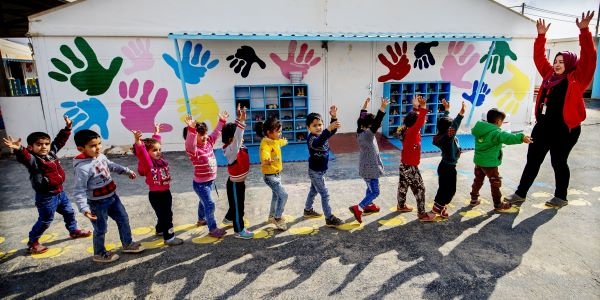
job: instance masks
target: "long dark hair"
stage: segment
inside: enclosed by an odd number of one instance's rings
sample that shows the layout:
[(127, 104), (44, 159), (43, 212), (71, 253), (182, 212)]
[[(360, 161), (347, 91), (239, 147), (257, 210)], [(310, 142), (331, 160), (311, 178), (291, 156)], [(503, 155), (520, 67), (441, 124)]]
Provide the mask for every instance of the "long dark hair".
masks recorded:
[(257, 122), (255, 125), (254, 130), (258, 136), (262, 138), (266, 136), (269, 131), (275, 131), (281, 128), (282, 126), (279, 120), (275, 117), (270, 117), (264, 122)]

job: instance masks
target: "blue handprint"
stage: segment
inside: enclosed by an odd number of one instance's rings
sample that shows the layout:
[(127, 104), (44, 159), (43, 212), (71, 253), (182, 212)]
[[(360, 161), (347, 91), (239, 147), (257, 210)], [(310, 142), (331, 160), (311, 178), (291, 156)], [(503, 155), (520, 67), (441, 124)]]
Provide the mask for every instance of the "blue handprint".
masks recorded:
[[(462, 95), (463, 98), (476, 106), (481, 106), (485, 100), (485, 98), (491, 91), (491, 90), (486, 83), (482, 82), (482, 86), (480, 89), (478, 80), (475, 80), (472, 87), (472, 91), (471, 95), (464, 93)], [(477, 92), (478, 88), (481, 92), (477, 96)], [(475, 97), (477, 97), (477, 99), (475, 102)]]
[[(93, 125), (97, 125), (100, 131), (100, 134), (103, 139), (107, 139), (109, 137), (109, 133), (107, 125), (108, 117), (108, 111), (104, 105), (96, 98), (91, 98), (88, 100), (83, 100), (78, 102), (70, 101), (62, 102), (60, 106), (69, 110), (64, 114), (67, 116), (73, 121), (74, 131), (76, 132), (83, 129), (90, 129)], [(79, 124), (84, 121), (86, 121), (82, 124)]]
[[(195, 84), (199, 83), (204, 76), (207, 70), (215, 67), (219, 62), (218, 58), (209, 62), (210, 56), (210, 50), (206, 50), (200, 58), (203, 46), (199, 43), (194, 46), (194, 53), (191, 57), (192, 47), (192, 41), (186, 41), (183, 48), (182, 55), (182, 67), (186, 83)], [(176, 76), (181, 79), (179, 72), (178, 64), (175, 58), (164, 52), (162, 56), (165, 61), (174, 71)]]

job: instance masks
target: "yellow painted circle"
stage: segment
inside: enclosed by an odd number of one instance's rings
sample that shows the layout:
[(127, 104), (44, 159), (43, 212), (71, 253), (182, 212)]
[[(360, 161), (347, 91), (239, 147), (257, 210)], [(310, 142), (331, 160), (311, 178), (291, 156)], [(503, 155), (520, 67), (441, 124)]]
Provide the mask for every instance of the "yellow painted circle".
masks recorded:
[(11, 249), (13, 250), (10, 250), (6, 252), (1, 252), (0, 250), (0, 260), (8, 258), (13, 255), (13, 254), (17, 252), (17, 250), (15, 249)]
[(299, 235), (303, 235), (314, 234), (318, 233), (318, 228), (312, 227), (295, 227), (290, 229), (287, 231), (291, 233), (289, 234)]
[(0, 236), (0, 244), (3, 243), (4, 243), (5, 239), (4, 237)]
[(384, 219), (377, 221), (382, 225), (388, 227), (394, 227), (402, 225), (406, 223), (406, 219), (402, 216), (397, 216), (390, 219)]
[(600, 192), (600, 186), (595, 186), (597, 187), (593, 187), (592, 190), (592, 191), (596, 192)]
[(548, 193), (544, 192), (535, 192), (531, 194), (532, 197), (537, 198), (543, 198), (552, 197), (552, 195)]
[[(479, 198), (480, 203), (479, 206), (483, 204), (489, 204), (492, 203), (488, 200), (484, 198), (479, 197), (481, 198)], [(463, 199), (463, 203), (466, 205), (469, 205), (471, 200), (472, 199), (468, 198), (464, 200)]]
[(284, 215), (282, 216), (285, 221), (287, 222), (291, 222), (295, 221), (296, 218), (294, 216), (290, 215)]
[(132, 229), (132, 231), (131, 231), (133, 235), (144, 235), (149, 234), (154, 232), (154, 227), (149, 226), (147, 227), (141, 227)]
[(536, 203), (538, 204), (533, 204), (532, 207), (540, 209), (551, 209), (554, 207), (546, 206), (545, 203)]
[(175, 232), (182, 231), (187, 231), (199, 228), (195, 223), (193, 224), (186, 224), (173, 227)]
[(207, 235), (207, 236), (193, 238), (192, 241), (193, 243), (198, 244), (209, 244), (218, 242), (220, 240), (219, 238), (215, 238)]
[(156, 239), (151, 241), (145, 242), (141, 242), (142, 245), (147, 249), (153, 249), (160, 248), (164, 246), (165, 246), (164, 241), (163, 239)]
[[(57, 234), (55, 233), (47, 233), (49, 234), (44, 234), (39, 238), (38, 242), (41, 243), (46, 243), (54, 241), (57, 238)], [(24, 239), (20, 242), (26, 244), (29, 240), (28, 238)]]
[(471, 218), (478, 217), (483, 215), (483, 211), (473, 209), (468, 211), (458, 213), (463, 217), (467, 218)]
[(51, 247), (53, 248), (49, 248), (48, 251), (45, 252), (40, 254), (31, 254), (31, 257), (35, 259), (41, 259), (57, 257), (64, 253), (65, 251), (66, 250), (60, 247)]
[[(118, 247), (120, 247), (120, 242), (119, 245), (112, 243), (105, 243), (105, 249), (108, 251), (112, 251), (116, 249)], [(85, 250), (89, 253), (92, 254), (94, 253), (93, 246), (89, 247)]]
[(503, 209), (501, 213), (518, 213), (519, 211), (519, 207), (513, 206), (511, 208), (504, 210)]
[(569, 205), (578, 206), (591, 206), (591, 203), (583, 199), (577, 199), (573, 200), (569, 200), (568, 203)]
[(569, 189), (568, 191), (568, 195), (587, 195), (588, 193), (578, 190), (574, 189)]
[(356, 221), (351, 222), (345, 223), (336, 227), (337, 229), (347, 231), (357, 230), (357, 229), (361, 228), (361, 224)]

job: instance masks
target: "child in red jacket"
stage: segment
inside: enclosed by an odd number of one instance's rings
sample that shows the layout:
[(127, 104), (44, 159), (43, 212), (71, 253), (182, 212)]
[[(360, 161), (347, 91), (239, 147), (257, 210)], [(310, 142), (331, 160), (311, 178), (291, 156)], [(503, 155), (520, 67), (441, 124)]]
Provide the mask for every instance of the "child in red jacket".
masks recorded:
[(401, 162), (399, 168), (399, 182), (397, 192), (397, 211), (402, 212), (409, 212), (414, 209), (406, 204), (406, 195), (409, 187), (410, 187), (416, 199), (418, 212), (417, 216), (420, 221), (427, 222), (433, 221), (436, 217), (435, 213), (425, 211), (425, 188), (423, 180), (418, 167), (420, 162), (421, 146), (421, 136), (420, 131), (425, 122), (428, 111), (426, 108), (426, 99), (419, 95), (413, 99), (413, 106), (414, 110), (408, 113), (403, 120), (403, 125), (399, 130), (399, 138), (402, 140), (403, 146), (401, 153)]

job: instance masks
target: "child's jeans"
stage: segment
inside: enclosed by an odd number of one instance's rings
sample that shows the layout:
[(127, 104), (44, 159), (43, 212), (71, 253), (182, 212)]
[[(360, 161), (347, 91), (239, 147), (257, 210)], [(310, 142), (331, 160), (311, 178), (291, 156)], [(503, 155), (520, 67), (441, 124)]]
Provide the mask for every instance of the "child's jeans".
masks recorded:
[[(198, 219), (201, 220), (203, 219), (206, 220), (209, 231), (211, 231), (217, 228), (217, 226), (214, 215), (215, 209), (215, 204), (211, 196), (211, 192), (214, 181), (213, 180), (205, 182), (199, 182), (193, 181), (193, 188), (197, 195), (199, 196), (200, 202), (198, 213)], [(201, 212), (201, 207), (203, 209)]]
[(172, 219), (173, 219), (172, 206), (172, 195), (169, 189), (165, 191), (149, 191), (149, 195), (148, 193), (150, 203), (156, 214), (158, 220), (155, 229), (157, 233), (162, 232), (164, 241), (166, 241), (172, 238), (174, 235)]
[(281, 177), (279, 173), (274, 174), (264, 174), (264, 181), (272, 190), (272, 199), (269, 214), (271, 216), (273, 216), (278, 219), (282, 217), (284, 211), (285, 205), (287, 201), (288, 195), (283, 186), (281, 182)]
[(367, 187), (366, 194), (362, 201), (359, 203), (359, 207), (362, 209), (373, 202), (373, 200), (377, 198), (379, 196), (380, 192), (379, 183), (379, 178), (371, 179), (364, 178), (365, 183), (366, 181)]
[(65, 226), (70, 233), (71, 233), (77, 230), (77, 224), (74, 211), (68, 198), (67, 197), (64, 191), (57, 194), (45, 194), (35, 193), (35, 204), (38, 211), (38, 219), (29, 233), (29, 243), (36, 242), (50, 225), (54, 218), (55, 211), (63, 216)]
[(327, 219), (331, 218), (332, 215), (331, 210), (329, 203), (329, 197), (328, 190), (325, 184), (324, 178), (326, 171), (316, 171), (309, 169), (308, 174), (311, 181), (310, 191), (309, 191), (305, 205), (305, 210), (309, 210), (313, 208), (314, 200), (318, 192), (321, 197), (321, 202), (324, 214)]
[(127, 212), (126, 211), (116, 192), (113, 196), (98, 200), (88, 200), (88, 204), (92, 213), (98, 218), (94, 221), (91, 221), (94, 229), (93, 238), (94, 255), (100, 255), (106, 252), (105, 245), (105, 235), (107, 231), (108, 222), (108, 217), (112, 218), (117, 223), (120, 239), (123, 247), (132, 243), (132, 236)]
[(406, 195), (409, 187), (410, 187), (416, 199), (418, 213), (425, 213), (425, 188), (423, 180), (419, 170), (417, 166), (412, 166), (401, 163), (399, 167), (399, 182), (397, 190), (397, 201), (399, 206), (403, 206), (406, 201)]
[(502, 195), (500, 190), (501, 184), (501, 178), (499, 174), (498, 167), (485, 167), (475, 166), (474, 171), (475, 177), (472, 186), (472, 190), (470, 194), (472, 200), (477, 200), (479, 196), (479, 192), (483, 184), (486, 175), (489, 179), (490, 185), (493, 203), (494, 203), (494, 207), (499, 207), (501, 204), (501, 199)]

